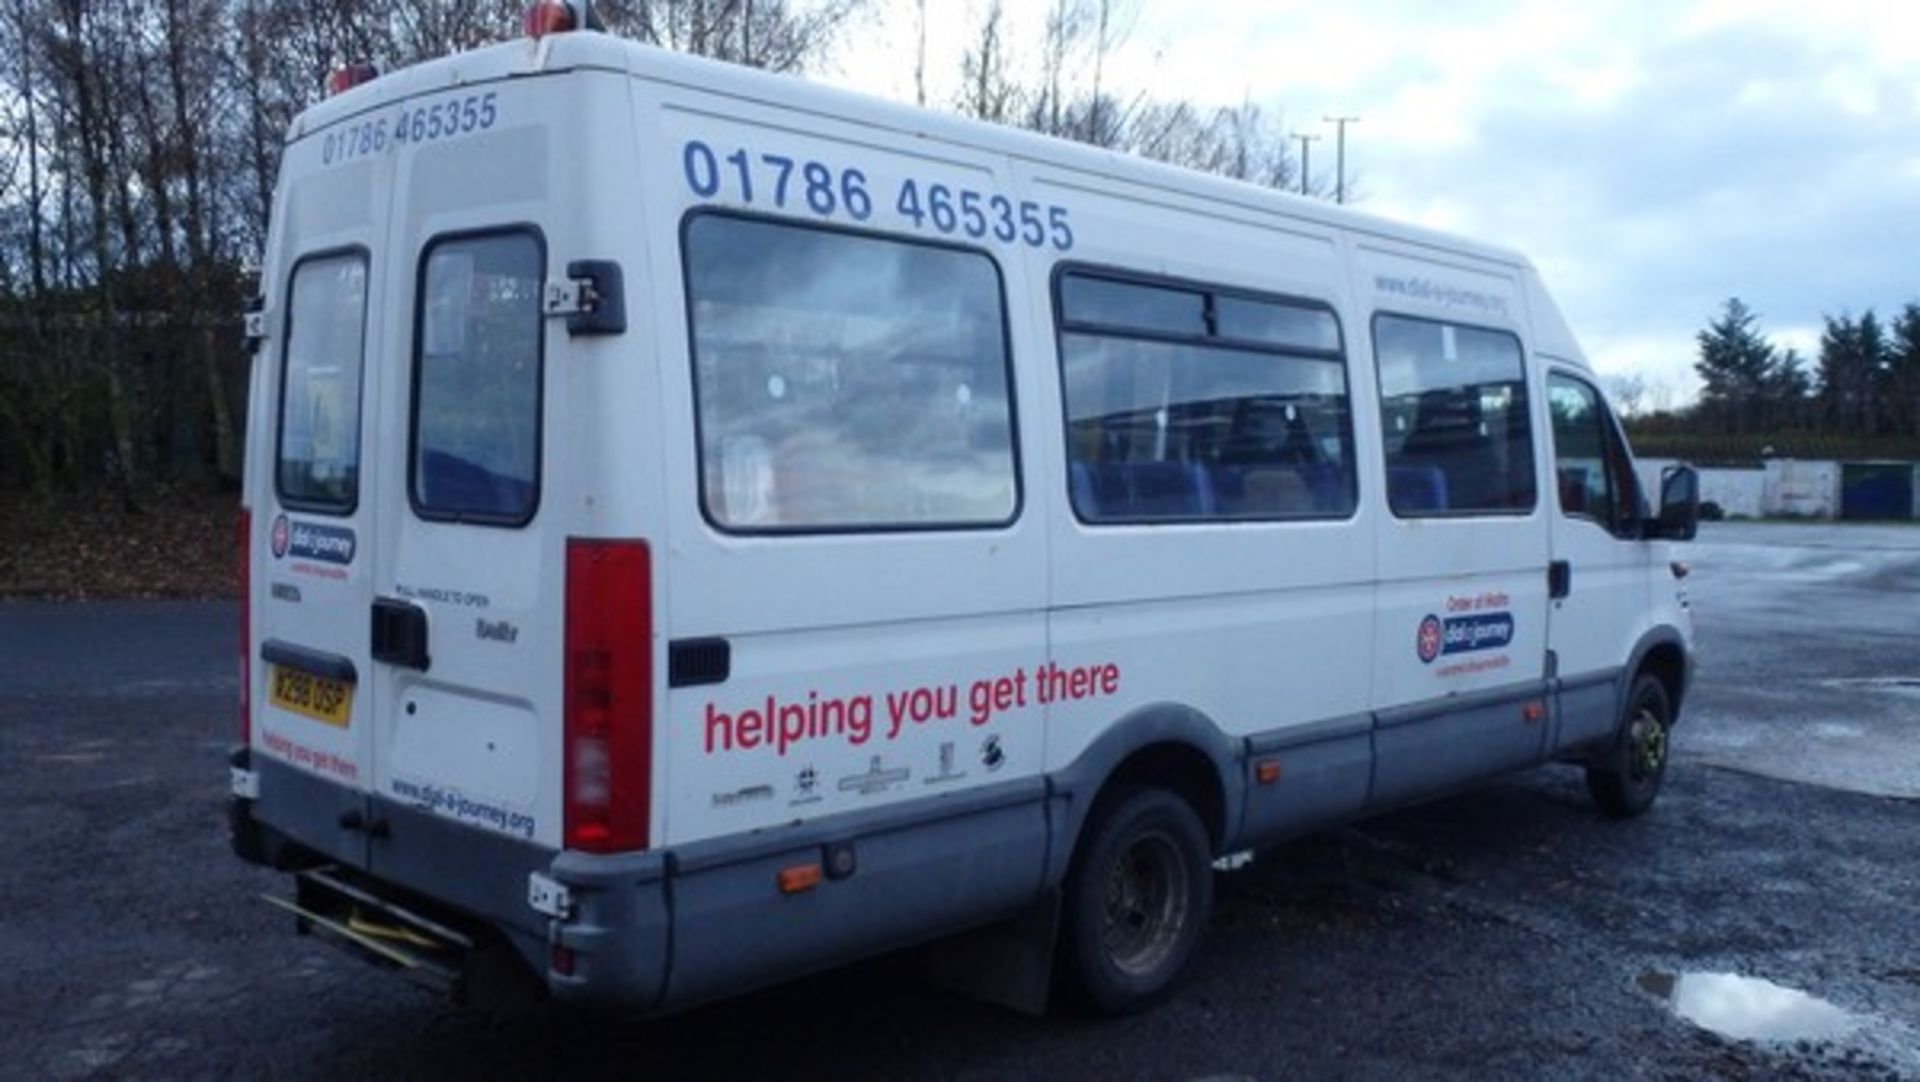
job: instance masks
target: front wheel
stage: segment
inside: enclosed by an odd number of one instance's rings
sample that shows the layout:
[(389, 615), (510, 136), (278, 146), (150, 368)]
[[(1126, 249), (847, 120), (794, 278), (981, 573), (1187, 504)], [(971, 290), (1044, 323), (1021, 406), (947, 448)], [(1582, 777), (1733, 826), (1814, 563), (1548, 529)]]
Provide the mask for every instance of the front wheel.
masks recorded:
[(1587, 766), (1586, 779), (1590, 795), (1605, 814), (1617, 818), (1627, 818), (1639, 815), (1650, 807), (1659, 793), (1668, 762), (1672, 713), (1664, 683), (1650, 674), (1640, 674), (1633, 684), (1628, 698), (1622, 730), (1613, 745)]
[(1166, 790), (1148, 788), (1130, 792), (1111, 804), (1097, 809), (1067, 881), (1062, 963), (1068, 977), (1092, 1007), (1109, 1014), (1131, 1013), (1150, 1005), (1168, 994), (1188, 963), (1210, 914), (1213, 895), (1211, 846), (1202, 821), (1186, 801)]

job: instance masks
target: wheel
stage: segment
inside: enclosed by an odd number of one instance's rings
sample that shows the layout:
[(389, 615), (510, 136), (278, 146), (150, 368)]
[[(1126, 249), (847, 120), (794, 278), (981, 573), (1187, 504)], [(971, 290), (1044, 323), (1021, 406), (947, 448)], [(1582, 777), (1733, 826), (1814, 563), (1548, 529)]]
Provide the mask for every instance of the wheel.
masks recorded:
[(1586, 779), (1590, 795), (1605, 814), (1617, 818), (1627, 818), (1639, 815), (1650, 807), (1659, 793), (1669, 760), (1669, 735), (1673, 716), (1664, 684), (1654, 676), (1642, 673), (1634, 682), (1628, 697), (1621, 733), (1613, 745), (1587, 766)]
[(1169, 993), (1187, 964), (1209, 917), (1213, 895), (1211, 847), (1203, 822), (1186, 801), (1165, 789), (1137, 789), (1097, 808), (1066, 881), (1062, 958), (1063, 974), (1088, 1006), (1106, 1014), (1128, 1014), (1150, 1005)]

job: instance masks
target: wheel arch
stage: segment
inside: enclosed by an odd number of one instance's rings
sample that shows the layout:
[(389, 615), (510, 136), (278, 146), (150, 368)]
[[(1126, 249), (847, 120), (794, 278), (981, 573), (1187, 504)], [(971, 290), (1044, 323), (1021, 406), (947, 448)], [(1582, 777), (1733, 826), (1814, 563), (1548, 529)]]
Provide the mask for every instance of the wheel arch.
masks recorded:
[(1667, 693), (1671, 713), (1670, 724), (1678, 720), (1684, 698), (1691, 682), (1693, 661), (1687, 642), (1678, 629), (1668, 626), (1652, 628), (1636, 645), (1619, 688), (1619, 715), (1624, 717), (1627, 699), (1631, 695), (1634, 682), (1643, 674), (1650, 674), (1661, 681)]
[(1070, 763), (1050, 776), (1052, 828), (1045, 879), (1050, 886), (1063, 882), (1093, 812), (1116, 793), (1143, 786), (1166, 788), (1185, 799), (1200, 817), (1216, 854), (1229, 849), (1239, 836), (1244, 804), (1244, 783), (1239, 765), (1244, 758), (1243, 743), (1227, 735), (1206, 715), (1182, 704), (1158, 703), (1136, 709), (1115, 722)]

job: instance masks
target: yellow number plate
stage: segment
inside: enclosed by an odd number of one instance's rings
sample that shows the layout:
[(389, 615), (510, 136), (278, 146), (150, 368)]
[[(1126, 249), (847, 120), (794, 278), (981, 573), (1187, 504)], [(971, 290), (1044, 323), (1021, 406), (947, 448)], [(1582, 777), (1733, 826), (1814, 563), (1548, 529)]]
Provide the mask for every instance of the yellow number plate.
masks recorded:
[(348, 726), (351, 707), (352, 685), (283, 666), (271, 666), (269, 672), (270, 701), (273, 705), (328, 724), (344, 728)]

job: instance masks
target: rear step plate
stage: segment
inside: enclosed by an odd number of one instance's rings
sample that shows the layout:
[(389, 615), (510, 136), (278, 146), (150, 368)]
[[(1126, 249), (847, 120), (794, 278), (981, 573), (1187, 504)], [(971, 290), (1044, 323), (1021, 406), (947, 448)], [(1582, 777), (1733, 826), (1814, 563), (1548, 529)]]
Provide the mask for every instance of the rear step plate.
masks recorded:
[(327, 873), (329, 869), (317, 869), (296, 875), (296, 901), (263, 894), (261, 900), (296, 916), (296, 930), (302, 934), (315, 934), (354, 955), (385, 968), (396, 969), (414, 982), (444, 994), (461, 997), (475, 941), (441, 923), (364, 891)]
[(392, 945), (341, 922), (303, 908), (284, 899), (262, 894), (261, 900), (296, 915), (301, 934), (319, 933), (320, 937), (352, 952), (365, 952), (361, 956), (380, 965), (398, 969), (411, 980), (442, 994), (455, 994), (461, 979), (458, 970), (428, 959), (403, 946)]

